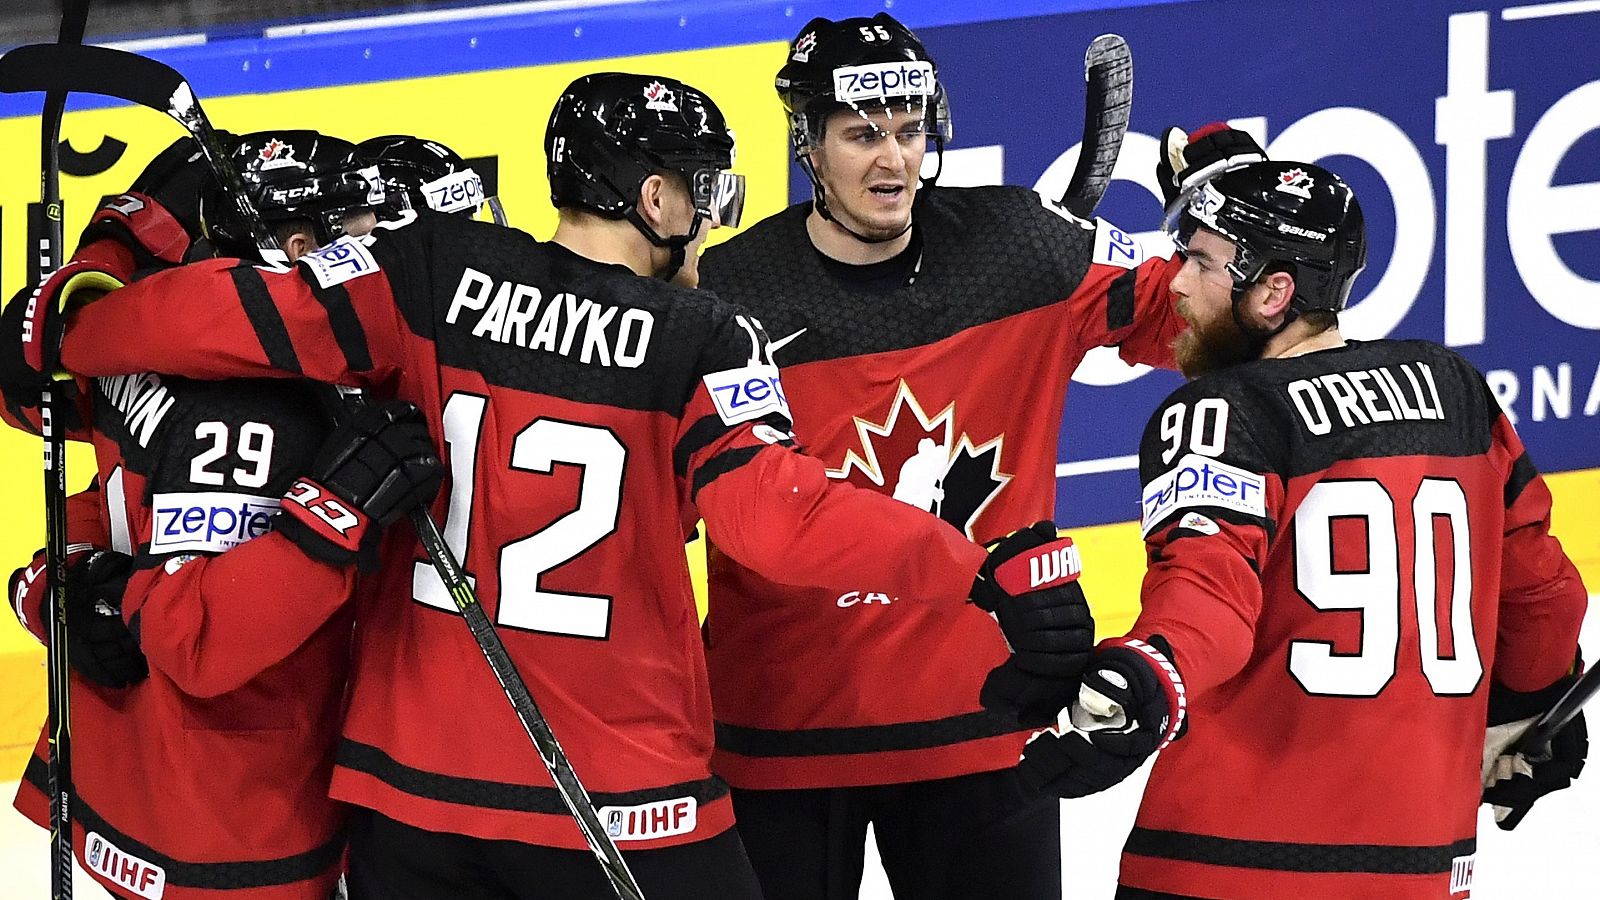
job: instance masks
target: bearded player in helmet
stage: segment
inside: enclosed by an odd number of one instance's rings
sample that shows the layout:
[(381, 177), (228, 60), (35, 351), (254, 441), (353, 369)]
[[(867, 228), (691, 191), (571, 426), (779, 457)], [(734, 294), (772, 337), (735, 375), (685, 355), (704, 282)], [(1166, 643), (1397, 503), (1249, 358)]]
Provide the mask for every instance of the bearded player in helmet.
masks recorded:
[[(760, 897), (736, 831), (726, 786), (710, 773), (713, 732), (701, 637), (682, 541), (698, 517), (726, 552), (782, 584), (814, 584), (838, 576), (873, 582), (956, 616), (990, 560), (1014, 562), (1022, 583), (997, 570), (984, 579), (988, 597), (1013, 601), (1001, 621), (1021, 647), (1048, 640), (1056, 614), (1075, 599), (1065, 582), (1031, 585), (1025, 574), (1038, 555), (1065, 552), (1049, 540), (998, 547), (992, 556), (931, 514), (827, 479), (822, 465), (794, 445), (781, 383), (760, 326), (737, 307), (693, 286), (699, 247), (711, 227), (737, 220), (741, 191), (732, 166), (733, 139), (711, 98), (676, 80), (610, 72), (577, 79), (558, 99), (545, 137), (553, 199), (561, 218), (552, 241), (427, 210), (377, 225), (370, 240), (343, 239), (288, 272), (259, 272), (266, 290), (247, 293), (224, 271), (200, 266), (158, 275), (77, 311), (61, 348), (63, 364), (113, 371), (155, 356), (180, 371), (222, 375), (282, 373), (288, 366), (329, 381), (388, 387), (417, 402), (450, 449), (451, 483), (442, 527), (606, 825), (651, 900)], [(411, 537), (390, 535), (376, 576), (364, 584), (351, 683), (332, 795), (357, 806), (350, 838), (350, 888), (354, 897), (605, 897), (609, 886), (444, 591)], [(178, 334), (151, 333), (158, 301), (162, 317), (204, 324)], [(889, 528), (889, 535), (863, 539), (867, 522)]]
[[(814, 194), (705, 253), (703, 286), (750, 309), (772, 335), (803, 445), (830, 465), (830, 476), (934, 512), (975, 540), (992, 541), (1053, 515), (1063, 399), (1070, 376), (1089, 349), (1115, 345), (1126, 361), (1173, 368), (1170, 344), (1183, 327), (1166, 289), (1179, 261), (1147, 258), (1131, 236), (1102, 220), (1084, 221), (1022, 187), (951, 188), (937, 185), (940, 155), (952, 132), (950, 104), (935, 61), (917, 36), (882, 12), (870, 18), (811, 21), (799, 31), (776, 78), (777, 96), (788, 114), (794, 156), (812, 184)], [(1058, 897), (1061, 891), (1059, 804), (1020, 785), (1014, 769), (1027, 736), (1069, 699), (1075, 667), (1059, 673), (1013, 654), (981, 605), (951, 621), (901, 599), (837, 612), (847, 593), (882, 589), (843, 581), (815, 590), (771, 583), (742, 566), (713, 543), (708, 562), (710, 659), (718, 728), (717, 772), (733, 785), (740, 826), (769, 900), (853, 897), (859, 885), (866, 831), (870, 824), (895, 895), (920, 900), (977, 896)], [(1058, 623), (1060, 640), (1086, 656), (1093, 644), (1093, 625), (1086, 605)], [(1197, 134), (1194, 150), (1216, 153), (1216, 139)], [(828, 616), (796, 616), (796, 608), (835, 609)]]
[(1177, 349), (1191, 382), (1174, 393), (1149, 420), (1140, 449), (1143, 523), (1150, 563), (1141, 594), (1142, 613), (1127, 637), (1101, 642), (1075, 702), (1027, 746), (1021, 772), (1030, 784), (1078, 797), (1119, 782), (1162, 746), (1123, 857), (1119, 898), (1278, 897), (1446, 898), (1470, 890), (1479, 794), (1512, 826), (1539, 795), (1565, 786), (1582, 766), (1588, 743), (1581, 716), (1557, 736), (1550, 759), (1526, 760), (1506, 749), (1513, 729), (1552, 704), (1576, 678), (1577, 636), (1588, 598), (1578, 573), (1549, 532), (1551, 497), (1482, 376), (1463, 357), (1428, 341), (1346, 340), (1337, 323), (1366, 255), (1365, 224), (1354, 194), (1334, 173), (1308, 163), (1256, 162), (1195, 183), (1172, 205), (1172, 234), (1187, 259), (1171, 286), (1190, 328)]

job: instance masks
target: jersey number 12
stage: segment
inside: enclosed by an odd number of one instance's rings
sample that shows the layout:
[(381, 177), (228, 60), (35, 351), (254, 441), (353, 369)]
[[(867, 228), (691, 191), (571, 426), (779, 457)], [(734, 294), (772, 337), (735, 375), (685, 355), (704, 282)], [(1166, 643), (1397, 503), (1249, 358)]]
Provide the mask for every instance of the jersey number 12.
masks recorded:
[[(497, 579), (500, 592), (495, 624), (514, 629), (603, 640), (608, 638), (613, 597), (547, 590), (539, 583), (544, 574), (575, 559), (618, 529), (622, 484), (627, 452), (619, 438), (606, 428), (541, 417), (520, 430), (513, 440), (509, 464), (512, 469), (550, 475), (558, 463), (584, 467), (576, 507), (531, 534), (509, 542), (499, 549)], [(488, 399), (459, 391), (449, 397), (442, 415), (452, 481), (448, 510), (443, 529), (448, 546), (464, 566), (469, 546), (469, 528), (475, 495), (477, 450)], [(454, 613), (457, 609), (429, 562), (414, 563), (413, 598), (418, 602)]]

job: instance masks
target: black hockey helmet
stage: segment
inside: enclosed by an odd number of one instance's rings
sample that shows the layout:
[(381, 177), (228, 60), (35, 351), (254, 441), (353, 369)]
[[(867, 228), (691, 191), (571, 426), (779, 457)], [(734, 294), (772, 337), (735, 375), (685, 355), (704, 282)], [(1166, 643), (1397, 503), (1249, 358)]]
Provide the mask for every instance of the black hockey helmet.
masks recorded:
[(1345, 307), (1354, 281), (1366, 264), (1366, 240), (1363, 212), (1352, 190), (1334, 172), (1306, 163), (1265, 161), (1224, 172), (1180, 196), (1169, 211), (1167, 231), (1182, 250), (1199, 227), (1207, 228), (1235, 244), (1235, 258), (1227, 267), (1234, 284), (1235, 302), (1272, 264), (1284, 264), (1293, 273), (1296, 289), (1289, 317), (1312, 310), (1340, 311)]
[(947, 97), (937, 77), (937, 66), (915, 34), (885, 12), (870, 16), (835, 21), (820, 17), (810, 20), (791, 43), (788, 58), (776, 77), (775, 86), (790, 119), (793, 148), (798, 159), (820, 143), (828, 116), (842, 109), (864, 110), (873, 106), (888, 107), (928, 122), (929, 133), (948, 141), (952, 135)]
[(470, 217), (475, 215), (486, 200), (482, 180), (460, 155), (444, 144), (407, 135), (385, 135), (364, 140), (354, 148), (355, 157), (361, 165), (376, 166), (385, 191), (385, 199), (381, 213), (395, 214), (411, 210), (429, 209), (446, 214), (460, 213)]
[[(326, 245), (344, 234), (344, 219), (349, 213), (378, 205), (385, 198), (374, 169), (364, 171), (353, 155), (353, 143), (310, 130), (263, 131), (242, 136), (230, 156), (265, 225), (270, 229), (290, 221), (309, 220), (319, 244)], [(219, 188), (202, 197), (201, 218), (205, 233), (222, 255), (255, 258), (260, 256), (251, 230)]]
[[(744, 178), (726, 171), (735, 163), (735, 139), (717, 105), (702, 91), (671, 78), (623, 73), (599, 73), (578, 78), (568, 86), (555, 104), (544, 139), (553, 203), (558, 208), (582, 208), (611, 219), (627, 219), (653, 243), (674, 250), (673, 272), (681, 265), (684, 248), (696, 237), (703, 222), (736, 227), (743, 209)], [(640, 188), (649, 175), (673, 171), (685, 179), (698, 215), (687, 235), (659, 236), (636, 212)]]
[[(820, 17), (809, 21), (790, 44), (788, 58), (776, 77), (775, 86), (789, 116), (791, 143), (795, 158), (813, 183), (817, 211), (829, 218), (822, 186), (809, 156), (821, 146), (829, 116), (842, 110), (852, 110), (863, 117), (878, 109), (922, 123), (942, 161), (943, 145), (951, 139), (952, 127), (947, 96), (937, 74), (937, 65), (914, 33), (885, 12), (835, 21)], [(937, 170), (926, 182), (937, 182)]]

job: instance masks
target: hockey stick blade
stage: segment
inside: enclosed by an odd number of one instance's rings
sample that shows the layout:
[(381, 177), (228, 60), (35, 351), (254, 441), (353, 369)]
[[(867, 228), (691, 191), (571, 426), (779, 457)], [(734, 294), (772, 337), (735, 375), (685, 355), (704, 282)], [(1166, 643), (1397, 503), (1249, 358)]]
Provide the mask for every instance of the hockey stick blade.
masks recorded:
[(184, 127), (199, 146), (211, 170), (244, 221), (250, 224), (264, 261), (286, 265), (287, 260), (261, 219), (245, 186), (188, 82), (174, 69), (154, 59), (106, 47), (35, 44), (17, 48), (0, 57), (0, 90), (8, 93), (47, 90), (98, 94), (122, 99), (165, 113)]
[(1513, 752), (1520, 753), (1531, 759), (1542, 758), (1548, 754), (1550, 741), (1581, 712), (1582, 708), (1600, 689), (1600, 665), (1585, 673), (1562, 697), (1557, 703), (1539, 717), (1515, 743)]
[(18, 47), (0, 56), (0, 90), (8, 93), (62, 91), (111, 96), (176, 115), (173, 111), (181, 103), (192, 106), (193, 98), (186, 81), (172, 68), (153, 59), (106, 47), (53, 44), (35, 44)]
[(1096, 38), (1085, 53), (1086, 96), (1083, 134), (1078, 161), (1060, 204), (1078, 218), (1087, 219), (1092, 217), (1109, 184), (1129, 122), (1132, 101), (1133, 69), (1131, 53), (1125, 40), (1120, 35), (1106, 34)]

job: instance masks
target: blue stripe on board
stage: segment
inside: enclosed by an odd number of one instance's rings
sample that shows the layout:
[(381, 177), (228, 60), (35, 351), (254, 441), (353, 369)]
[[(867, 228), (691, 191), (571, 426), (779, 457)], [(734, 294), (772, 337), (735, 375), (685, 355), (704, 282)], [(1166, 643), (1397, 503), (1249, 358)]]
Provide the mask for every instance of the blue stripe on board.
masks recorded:
[[(237, 25), (217, 30), (208, 44), (149, 52), (183, 73), (201, 98), (269, 92), (705, 48), (789, 39), (811, 17), (841, 18), (887, 8), (911, 27), (920, 28), (1196, 0), (1013, 0), (1004, 4), (973, 3), (968, 0), (904, 0), (871, 4), (855, 0), (658, 0), (581, 9), (534, 10), (519, 15), (329, 33), (265, 38), (259, 25), (241, 33)], [(38, 114), (42, 94), (0, 95), (0, 117)], [(73, 95), (68, 109), (87, 109), (119, 104), (107, 98)]]

